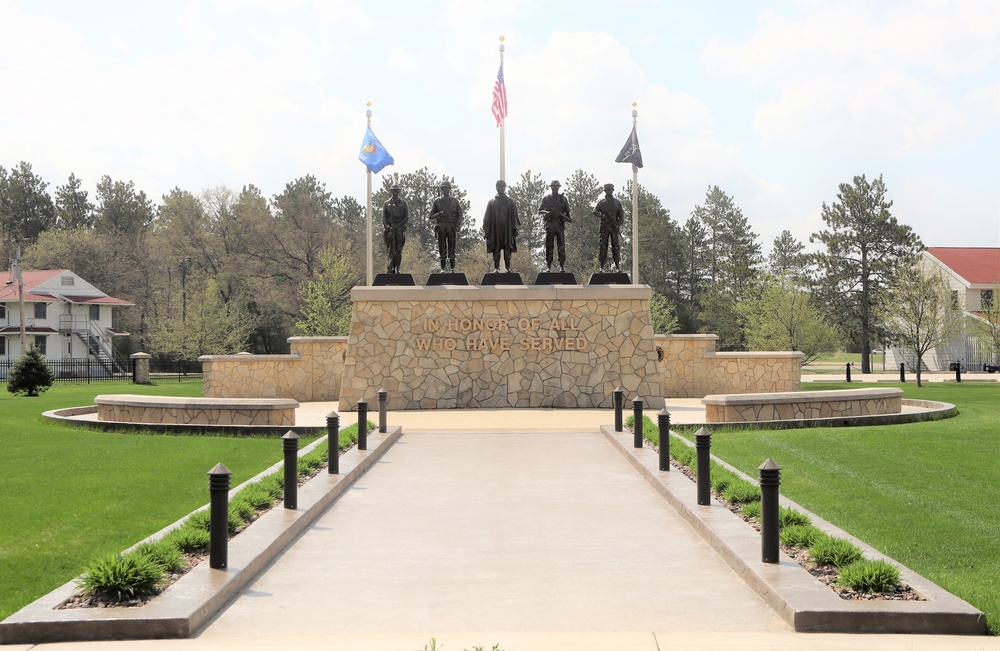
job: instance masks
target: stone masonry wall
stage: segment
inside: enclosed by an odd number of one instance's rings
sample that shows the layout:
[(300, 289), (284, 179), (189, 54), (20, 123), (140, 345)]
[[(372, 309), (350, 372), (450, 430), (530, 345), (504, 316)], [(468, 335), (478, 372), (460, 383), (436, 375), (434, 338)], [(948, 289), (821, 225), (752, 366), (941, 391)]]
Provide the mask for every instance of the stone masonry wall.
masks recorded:
[(715, 346), (718, 336), (711, 334), (655, 335), (656, 346), (664, 352), (659, 365), (661, 370), (665, 397), (696, 398), (718, 393), (762, 393), (798, 391), (800, 387), (800, 370), (803, 354), (799, 352), (715, 352)]
[(300, 402), (333, 401), (338, 399), (347, 345), (347, 337), (290, 337), (291, 355), (253, 355), (247, 354), (207, 356), (201, 357), (203, 372), (203, 396), (218, 398), (291, 398)]
[(480, 408), (533, 407), (612, 408), (613, 390), (621, 386), (629, 396), (642, 396), (649, 408), (663, 408), (663, 396), (649, 313), (650, 288), (642, 286), (470, 287), (356, 288), (351, 292), (354, 308), (339, 408), (343, 411), (355, 409), (358, 400), (365, 398), (372, 404), (380, 387), (389, 392), (389, 409)]

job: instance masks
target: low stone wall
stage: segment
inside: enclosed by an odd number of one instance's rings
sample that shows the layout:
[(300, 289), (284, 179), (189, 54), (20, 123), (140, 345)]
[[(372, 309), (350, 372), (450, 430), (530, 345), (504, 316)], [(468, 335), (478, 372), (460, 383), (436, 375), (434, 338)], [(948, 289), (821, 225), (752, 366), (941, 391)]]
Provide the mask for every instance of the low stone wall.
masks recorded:
[(282, 427), (295, 425), (295, 409), (300, 405), (293, 399), (218, 399), (148, 396), (129, 394), (99, 395), (95, 398), (99, 421), (136, 423), (141, 424), (171, 424), (227, 426), (263, 426)]
[(701, 399), (706, 409), (706, 423), (741, 423), (829, 418), (843, 418), (901, 413), (903, 390), (894, 388), (867, 388), (850, 390), (745, 394), (710, 395)]
[(800, 352), (716, 352), (715, 347), (718, 336), (713, 334), (655, 335), (655, 344), (663, 352), (659, 363), (665, 397), (696, 398), (721, 392), (740, 393), (762, 393), (798, 391), (800, 387), (800, 369), (804, 354)]
[(347, 337), (291, 337), (289, 341), (292, 353), (285, 355), (252, 355), (248, 354), (203, 356), (199, 358), (203, 369), (203, 396), (217, 398), (286, 398), (304, 402), (334, 401), (339, 399), (348, 339)]
[(389, 392), (389, 409), (482, 408), (612, 408), (613, 391), (620, 386), (631, 396), (642, 396), (649, 408), (662, 408), (664, 403), (649, 311), (651, 290), (648, 286), (579, 286), (357, 287), (352, 290), (353, 315), (339, 409), (354, 410), (360, 399), (374, 400), (380, 387)]

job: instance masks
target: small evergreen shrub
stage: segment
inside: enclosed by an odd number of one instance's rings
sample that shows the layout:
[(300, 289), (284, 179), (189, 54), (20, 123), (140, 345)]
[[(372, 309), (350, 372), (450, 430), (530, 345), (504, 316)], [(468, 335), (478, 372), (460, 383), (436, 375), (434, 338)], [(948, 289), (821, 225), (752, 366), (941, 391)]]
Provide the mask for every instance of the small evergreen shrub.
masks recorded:
[(84, 568), (84, 573), (78, 583), (85, 595), (108, 598), (120, 601), (143, 596), (154, 592), (163, 579), (163, 571), (160, 565), (148, 556), (141, 554), (129, 554), (124, 556), (118, 555), (108, 555), (94, 561)]
[(900, 572), (896, 567), (882, 560), (859, 560), (842, 568), (837, 581), (838, 585), (860, 592), (874, 593), (879, 592), (892, 592), (900, 581)]
[(743, 503), (740, 508), (740, 514), (746, 517), (756, 520), (760, 519), (762, 509), (760, 501), (750, 501), (752, 502)]
[(210, 545), (210, 535), (207, 529), (203, 529), (192, 526), (183, 526), (168, 533), (163, 540), (167, 540), (182, 552), (189, 553), (204, 551), (208, 550)]
[(809, 552), (815, 562), (821, 565), (834, 565), (842, 568), (862, 558), (862, 553), (860, 549), (848, 540), (827, 535), (821, 535), (809, 548)]
[(185, 564), (183, 556), (179, 548), (173, 541), (164, 538), (159, 541), (144, 543), (136, 547), (130, 554), (136, 554), (143, 555), (159, 565), (165, 573), (170, 573), (175, 572), (183, 568)]
[(51, 387), (55, 380), (55, 375), (38, 349), (32, 345), (12, 366), (7, 379), (7, 390), (11, 393), (17, 395), (23, 394), (29, 397), (36, 397)]
[(728, 486), (721, 494), (723, 498), (732, 503), (746, 503), (760, 500), (760, 488), (742, 479), (737, 479)]
[(789, 547), (807, 549), (811, 547), (818, 539), (824, 535), (822, 531), (816, 527), (810, 524), (791, 524), (782, 528), (779, 534), (779, 538), (781, 542)]
[(204, 509), (194, 513), (185, 521), (184, 526), (186, 527), (190, 527), (208, 532), (210, 528), (210, 522), (211, 518), (210, 509)]
[(233, 514), (240, 520), (241, 524), (248, 523), (254, 519), (258, 510), (245, 499), (238, 494), (229, 503), (229, 514), (232, 518)]
[(232, 498), (231, 503), (238, 500), (243, 501), (250, 505), (255, 509), (263, 509), (272, 505), (275, 500), (275, 496), (259, 483), (255, 483), (242, 490)]
[(811, 519), (807, 516), (793, 509), (781, 506), (779, 506), (779, 528), (783, 528), (791, 526), (800, 526), (811, 525)]

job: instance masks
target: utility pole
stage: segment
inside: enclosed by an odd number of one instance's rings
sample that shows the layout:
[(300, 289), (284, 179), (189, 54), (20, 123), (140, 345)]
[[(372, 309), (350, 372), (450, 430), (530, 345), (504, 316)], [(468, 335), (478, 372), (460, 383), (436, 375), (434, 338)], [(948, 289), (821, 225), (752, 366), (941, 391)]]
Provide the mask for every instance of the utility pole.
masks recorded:
[(24, 307), (24, 295), (23, 280), (21, 264), (21, 249), (19, 240), (14, 240), (15, 246), (15, 256), (11, 263), (11, 282), (17, 282), (19, 313), (20, 354), (21, 356), (27, 351), (26, 342), (26, 337)]

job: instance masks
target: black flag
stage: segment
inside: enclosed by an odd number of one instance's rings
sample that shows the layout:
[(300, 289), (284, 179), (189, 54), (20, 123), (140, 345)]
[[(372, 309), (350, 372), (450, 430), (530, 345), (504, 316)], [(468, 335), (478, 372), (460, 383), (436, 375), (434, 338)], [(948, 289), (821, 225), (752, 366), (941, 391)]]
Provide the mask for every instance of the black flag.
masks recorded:
[(633, 127), (630, 137), (615, 160), (615, 162), (624, 163), (631, 163), (639, 168), (643, 167), (642, 158), (635, 127)]

